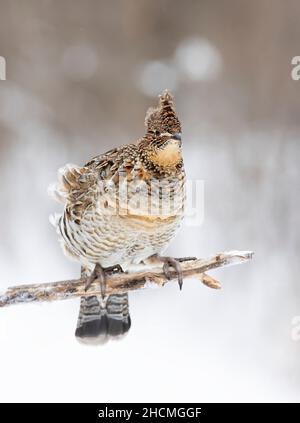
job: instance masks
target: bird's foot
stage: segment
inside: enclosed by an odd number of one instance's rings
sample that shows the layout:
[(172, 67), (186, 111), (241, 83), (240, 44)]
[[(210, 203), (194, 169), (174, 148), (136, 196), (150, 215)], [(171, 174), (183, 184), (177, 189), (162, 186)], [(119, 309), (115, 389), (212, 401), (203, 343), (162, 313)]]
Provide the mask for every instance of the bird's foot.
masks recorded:
[(97, 262), (94, 269), (88, 278), (85, 287), (85, 291), (87, 291), (90, 287), (93, 282), (97, 279), (100, 281), (100, 285), (101, 295), (104, 299), (105, 295), (106, 287), (106, 277), (104, 268), (98, 263)]
[(105, 297), (106, 289), (106, 275), (109, 274), (118, 273), (116, 272), (122, 273), (123, 271), (120, 265), (111, 266), (106, 268), (104, 268), (98, 263), (97, 262), (94, 269), (88, 278), (85, 287), (85, 291), (87, 291), (90, 287), (93, 282), (97, 279), (100, 281), (100, 285), (101, 295), (103, 299)]
[[(183, 276), (182, 269), (180, 264), (180, 260), (167, 256), (161, 256), (157, 254), (151, 257), (153, 258), (153, 259), (163, 263), (163, 270), (166, 277), (169, 281), (171, 279), (170, 268), (171, 267), (176, 271), (180, 290), (182, 290), (183, 282)], [(188, 259), (192, 259), (194, 258), (190, 258)]]

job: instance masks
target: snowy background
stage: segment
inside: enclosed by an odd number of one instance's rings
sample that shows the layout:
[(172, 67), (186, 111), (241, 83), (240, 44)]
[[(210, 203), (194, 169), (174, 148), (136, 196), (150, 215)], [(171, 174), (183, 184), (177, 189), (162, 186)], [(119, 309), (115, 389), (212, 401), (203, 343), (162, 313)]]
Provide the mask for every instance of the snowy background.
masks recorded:
[(145, 110), (155, 103), (157, 94), (166, 87), (173, 91), (184, 132), (184, 157), (188, 177), (205, 181), (205, 220), (199, 227), (184, 226), (168, 251), (175, 256), (190, 255), (206, 256), (226, 249), (255, 250), (255, 259), (250, 263), (210, 273), (224, 284), (221, 291), (210, 290), (196, 281), (186, 281), (182, 293), (174, 283), (161, 290), (139, 291), (130, 295), (132, 328), (125, 340), (96, 348), (79, 345), (74, 336), (79, 300), (13, 307), (0, 310), (0, 401), (141, 401), (294, 401), (300, 398), (300, 342), (292, 339), (292, 318), (300, 314), (299, 256), (300, 192), (300, 81), (291, 80), (291, 58), (300, 54), (300, 3), (296, 0), (209, 0), (116, 1), (84, 0), (0, 0), (0, 54), (7, 60), (7, 81), (0, 81), (0, 169), (1, 191), (0, 226), (0, 291), (13, 284), (60, 280), (79, 276), (79, 267), (63, 256), (47, 216), (60, 208), (47, 195), (47, 185), (56, 179), (56, 170), (67, 162), (82, 164), (88, 159), (117, 145), (134, 141), (143, 134)]

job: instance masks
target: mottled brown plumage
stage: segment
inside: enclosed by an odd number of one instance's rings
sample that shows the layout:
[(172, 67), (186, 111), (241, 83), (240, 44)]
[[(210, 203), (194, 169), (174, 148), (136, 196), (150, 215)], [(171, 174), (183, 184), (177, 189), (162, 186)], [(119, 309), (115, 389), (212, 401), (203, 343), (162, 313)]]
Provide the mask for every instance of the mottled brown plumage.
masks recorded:
[[(176, 233), (183, 216), (185, 195), (184, 190), (185, 176), (181, 151), (181, 126), (176, 114), (171, 94), (167, 91), (160, 96), (158, 106), (148, 110), (145, 121), (146, 133), (136, 144), (122, 145), (92, 159), (83, 166), (68, 165), (59, 171), (59, 182), (52, 191), (54, 197), (65, 204), (64, 214), (55, 222), (65, 253), (80, 262), (87, 273), (91, 272), (96, 263), (104, 267), (121, 265), (124, 270), (147, 259), (151, 256), (162, 253)], [(84, 302), (85, 311), (81, 315), (80, 327), (83, 338), (82, 315), (88, 313), (87, 306), (92, 307), (103, 319), (103, 312), (106, 308), (105, 302), (95, 310), (95, 301)], [(127, 323), (122, 333), (129, 329), (128, 310), (122, 297), (122, 310), (126, 309)], [(99, 333), (117, 334), (106, 328), (98, 328)], [(118, 320), (124, 321), (124, 314)]]

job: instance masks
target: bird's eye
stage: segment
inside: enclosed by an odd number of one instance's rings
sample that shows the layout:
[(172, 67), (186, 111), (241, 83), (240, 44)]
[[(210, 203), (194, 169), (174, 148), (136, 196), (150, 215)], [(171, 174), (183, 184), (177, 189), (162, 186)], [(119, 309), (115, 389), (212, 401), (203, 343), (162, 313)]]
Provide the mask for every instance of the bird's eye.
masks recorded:
[(156, 130), (155, 133), (156, 136), (159, 136), (160, 135), (160, 131)]

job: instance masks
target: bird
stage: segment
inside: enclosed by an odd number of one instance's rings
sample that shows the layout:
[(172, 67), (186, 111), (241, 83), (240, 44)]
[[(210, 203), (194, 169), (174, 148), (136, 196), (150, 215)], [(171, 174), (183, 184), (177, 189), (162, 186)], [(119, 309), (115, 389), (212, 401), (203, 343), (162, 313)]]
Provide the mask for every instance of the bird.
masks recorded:
[[(87, 279), (86, 287), (87, 295), (81, 297), (79, 314), (75, 335), (80, 343), (102, 345), (111, 339), (119, 339), (125, 336), (131, 327), (127, 293), (105, 295), (105, 280), (108, 272), (121, 271), (125, 272), (137, 265), (156, 262), (162, 263), (165, 274), (170, 279), (170, 268), (176, 269), (180, 290), (182, 286), (182, 274), (180, 264), (176, 259), (163, 255), (163, 253), (180, 228), (184, 216), (185, 198), (185, 174), (182, 151), (182, 136), (181, 125), (175, 109), (174, 98), (170, 91), (166, 90), (159, 96), (157, 105), (148, 109), (145, 119), (145, 135), (136, 142), (116, 147), (91, 159), (82, 166), (68, 164), (59, 169), (57, 182), (50, 186), (49, 193), (53, 198), (64, 205), (63, 213), (52, 216), (51, 223), (55, 226), (64, 254), (81, 264), (81, 276)], [(88, 295), (88, 289), (95, 279), (100, 280), (101, 295)]]

